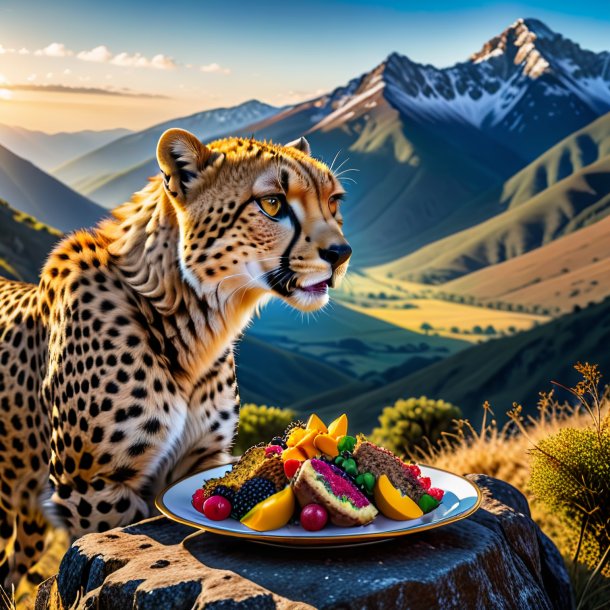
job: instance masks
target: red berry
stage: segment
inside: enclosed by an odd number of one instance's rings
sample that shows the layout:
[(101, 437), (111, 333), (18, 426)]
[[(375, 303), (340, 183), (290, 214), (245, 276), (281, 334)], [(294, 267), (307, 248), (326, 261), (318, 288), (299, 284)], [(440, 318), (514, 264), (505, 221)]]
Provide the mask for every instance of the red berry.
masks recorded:
[(265, 448), (265, 455), (268, 456), (275, 454), (281, 454), (283, 451), (282, 447), (277, 445), (270, 445)]
[(418, 477), (421, 475), (421, 471), (418, 465), (416, 464), (408, 464), (409, 471), (410, 470), (413, 474), (414, 476)]
[(203, 513), (208, 518), (215, 521), (219, 521), (228, 518), (231, 513), (232, 507), (230, 501), (219, 495), (214, 495), (207, 499), (203, 504)]
[(309, 531), (319, 531), (326, 525), (328, 518), (328, 514), (325, 508), (321, 505), (312, 503), (305, 506), (302, 510), (300, 516), (300, 522), (303, 528)]
[(204, 494), (204, 490), (200, 488), (195, 491), (192, 496), (192, 504), (195, 509), (199, 512), (203, 513), (203, 506), (205, 499)]
[(289, 459), (284, 462), (284, 471), (287, 478), (290, 479), (293, 477), (298, 470), (301, 464), (300, 460), (294, 459)]
[(427, 493), (440, 503), (444, 495), (444, 491), (441, 489), (432, 487), (428, 489)]
[(431, 485), (431, 479), (428, 477), (420, 477), (418, 480), (423, 489), (427, 491), (430, 489)]

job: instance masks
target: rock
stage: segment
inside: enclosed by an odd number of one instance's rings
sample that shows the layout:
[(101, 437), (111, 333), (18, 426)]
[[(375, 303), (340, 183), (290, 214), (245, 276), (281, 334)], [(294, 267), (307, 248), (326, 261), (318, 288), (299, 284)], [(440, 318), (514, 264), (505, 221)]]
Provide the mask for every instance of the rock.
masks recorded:
[(84, 536), (71, 547), (61, 564), (58, 575), (41, 585), (36, 604), (36, 610), (73, 607), (115, 610), (123, 608), (177, 610), (199, 608), (222, 610), (386, 608), (423, 609), (435, 608), (554, 609), (573, 609), (571, 586), (560, 553), (531, 519), (525, 496), (506, 483), (483, 475), (468, 475), (485, 494), (481, 508), (468, 519), (438, 529), (395, 539), (381, 544), (345, 549), (284, 549), (259, 545), (194, 530), (159, 516), (125, 528)]

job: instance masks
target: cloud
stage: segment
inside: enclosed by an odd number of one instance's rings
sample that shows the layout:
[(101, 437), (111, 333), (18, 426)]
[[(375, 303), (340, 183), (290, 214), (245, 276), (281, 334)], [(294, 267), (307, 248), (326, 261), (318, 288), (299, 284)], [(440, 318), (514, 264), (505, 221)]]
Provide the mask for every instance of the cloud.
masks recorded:
[(212, 63), (200, 66), (200, 71), (206, 73), (217, 73), (228, 74), (230, 73), (230, 69), (222, 67), (217, 63)]
[(53, 42), (46, 47), (42, 49), (35, 51), (35, 55), (39, 56), (58, 57), (66, 57), (71, 56), (75, 53), (69, 49), (62, 43)]
[(150, 59), (140, 53), (136, 53), (130, 54), (126, 52), (122, 52), (114, 55), (106, 45), (100, 45), (92, 49), (79, 52), (76, 56), (78, 60), (100, 63), (110, 63), (117, 66), (124, 67), (147, 68), (166, 70), (171, 70), (178, 67), (176, 62), (169, 56), (162, 54), (156, 54)]
[(13, 54), (26, 55), (30, 54), (30, 51), (26, 48), (17, 49), (13, 48), (7, 48), (0, 44), (0, 55), (7, 54)]
[(168, 99), (168, 96), (134, 91), (126, 88), (116, 89), (96, 87), (69, 86), (58, 84), (41, 85), (33, 84), (17, 84), (13, 85), (3, 85), (3, 88), (18, 91), (30, 91), (60, 93), (66, 93), (98, 95), (114, 96), (140, 98)]
[(100, 45), (88, 51), (82, 51), (77, 54), (77, 59), (84, 61), (103, 63), (110, 61), (113, 55), (110, 51), (106, 45)]
[(169, 70), (177, 68), (176, 62), (170, 57), (163, 54), (158, 54), (154, 56), (150, 60), (146, 57), (139, 53), (131, 54), (123, 52), (114, 56), (110, 61), (112, 64), (123, 67), (150, 68), (164, 70)]

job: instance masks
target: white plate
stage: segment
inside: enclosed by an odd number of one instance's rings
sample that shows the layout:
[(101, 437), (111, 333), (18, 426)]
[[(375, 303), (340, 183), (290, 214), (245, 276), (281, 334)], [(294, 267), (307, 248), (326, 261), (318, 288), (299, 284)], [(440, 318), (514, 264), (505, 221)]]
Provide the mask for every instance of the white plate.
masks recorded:
[(222, 476), (231, 466), (225, 465), (192, 475), (173, 484), (157, 497), (156, 504), (159, 510), (169, 518), (178, 522), (218, 534), (243, 538), (262, 543), (296, 546), (342, 545), (380, 541), (391, 537), (404, 535), (443, 526), (467, 517), (477, 510), (481, 501), (481, 493), (477, 486), (464, 477), (437, 468), (426, 466), (420, 466), (422, 475), (432, 478), (432, 486), (445, 490), (443, 500), (436, 509), (420, 518), (406, 521), (396, 521), (378, 515), (374, 521), (366, 526), (346, 527), (327, 525), (323, 530), (316, 532), (308, 532), (298, 525), (290, 525), (267, 532), (257, 532), (231, 518), (221, 521), (212, 521), (194, 509), (191, 503), (192, 494), (208, 479)]

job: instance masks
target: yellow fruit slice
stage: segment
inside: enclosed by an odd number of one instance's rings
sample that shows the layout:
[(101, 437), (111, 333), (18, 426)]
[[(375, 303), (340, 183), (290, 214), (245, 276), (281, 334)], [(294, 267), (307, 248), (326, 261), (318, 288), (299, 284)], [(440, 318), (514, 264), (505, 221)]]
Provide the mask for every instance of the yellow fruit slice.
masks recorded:
[(288, 447), (292, 447), (296, 445), (308, 432), (305, 428), (296, 428), (291, 431), (288, 437), (286, 443)]
[(305, 436), (304, 435), (294, 447), (297, 448), (304, 452), (308, 458), (315, 457), (319, 453), (314, 445), (314, 441), (318, 434), (317, 430), (313, 430), (307, 432)]
[(282, 490), (274, 494), (263, 501), (257, 504), (241, 519), (241, 523), (256, 531), (267, 531), (277, 529), (286, 525), (290, 520), (294, 512), (295, 504), (294, 494), (291, 487), (287, 486)]
[(404, 520), (415, 519), (422, 516), (423, 512), (419, 506), (410, 498), (402, 495), (398, 489), (394, 487), (387, 476), (384, 474), (377, 479), (374, 489), (374, 497), (376, 506), (383, 515), (391, 519), (398, 520)]
[(319, 434), (314, 440), (314, 446), (322, 453), (330, 457), (336, 457), (339, 453), (337, 446), (339, 441), (334, 437), (329, 434)]
[(323, 421), (315, 414), (312, 414), (309, 418), (307, 422), (306, 428), (309, 430), (315, 430), (323, 434), (328, 432), (327, 428)]
[(290, 459), (295, 459), (300, 461), (304, 461), (308, 458), (307, 454), (298, 447), (290, 447), (282, 452), (282, 460), (286, 461)]
[(347, 435), (348, 425), (348, 419), (346, 415), (347, 414), (343, 414), (328, 425), (328, 434), (336, 438)]

